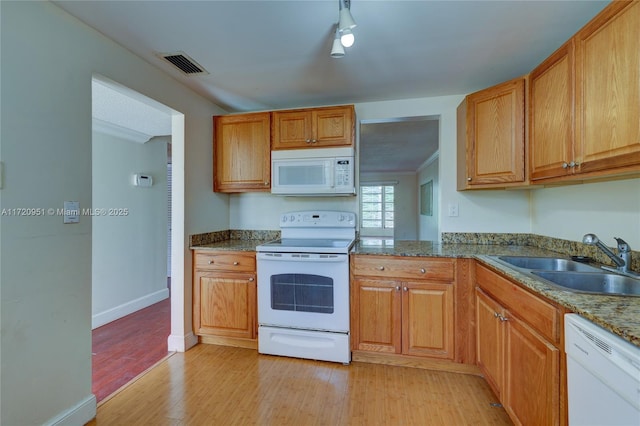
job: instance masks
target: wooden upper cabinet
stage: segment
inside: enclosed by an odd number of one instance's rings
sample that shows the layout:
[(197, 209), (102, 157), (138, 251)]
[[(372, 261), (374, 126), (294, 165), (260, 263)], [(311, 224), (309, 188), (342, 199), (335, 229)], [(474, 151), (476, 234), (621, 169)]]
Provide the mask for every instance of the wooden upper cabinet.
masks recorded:
[(573, 172), (575, 164), (574, 159), (574, 56), (574, 43), (571, 39), (530, 73), (529, 84), (529, 148), (530, 180), (568, 175)]
[(531, 72), (529, 96), (529, 144), (530, 180), (536, 182), (545, 182), (609, 177), (640, 172), (640, 65), (640, 2), (615, 1), (608, 6), (564, 45)]
[(352, 146), (355, 138), (354, 107), (350, 105), (346, 106), (308, 109), (281, 111), (273, 111), (272, 116), (272, 150)]
[(214, 192), (231, 192), (270, 191), (270, 112), (258, 113), (244, 114), (214, 117)]
[(640, 1), (615, 1), (608, 6), (588, 24), (576, 34), (576, 79), (577, 83), (576, 98), (576, 137), (577, 143), (576, 162), (580, 163), (580, 173), (593, 173), (599, 176), (604, 171), (617, 174), (640, 171)]
[(517, 78), (484, 90), (468, 95), (458, 108), (458, 190), (501, 187), (521, 185), (525, 182), (525, 78)]

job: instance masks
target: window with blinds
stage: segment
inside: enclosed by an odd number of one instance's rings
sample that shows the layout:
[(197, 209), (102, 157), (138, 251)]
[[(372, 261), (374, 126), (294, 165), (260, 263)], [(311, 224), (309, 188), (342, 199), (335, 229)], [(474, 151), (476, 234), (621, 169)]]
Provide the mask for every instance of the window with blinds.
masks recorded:
[(366, 234), (373, 235), (377, 232), (381, 235), (388, 235), (394, 229), (394, 186), (380, 185), (364, 185), (360, 187), (360, 205), (361, 233)]

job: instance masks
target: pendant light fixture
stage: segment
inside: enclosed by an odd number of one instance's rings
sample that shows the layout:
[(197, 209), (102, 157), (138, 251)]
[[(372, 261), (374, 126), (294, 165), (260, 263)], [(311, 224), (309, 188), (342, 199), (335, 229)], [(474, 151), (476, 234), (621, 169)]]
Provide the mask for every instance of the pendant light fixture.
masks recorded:
[(339, 0), (339, 19), (336, 30), (335, 36), (332, 47), (331, 56), (335, 58), (339, 58), (344, 57), (345, 52), (343, 47), (350, 47), (354, 44), (355, 38), (352, 29), (357, 26), (350, 12), (350, 0)]

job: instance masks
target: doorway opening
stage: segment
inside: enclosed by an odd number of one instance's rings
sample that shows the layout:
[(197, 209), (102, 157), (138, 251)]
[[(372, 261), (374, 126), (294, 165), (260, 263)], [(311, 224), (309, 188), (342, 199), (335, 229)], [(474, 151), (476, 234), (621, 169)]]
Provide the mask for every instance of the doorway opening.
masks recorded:
[[(361, 239), (404, 240), (438, 240), (439, 231), (437, 202), (438, 198), (439, 116), (417, 116), (382, 119), (361, 120), (359, 138), (360, 231)], [(429, 187), (429, 201), (425, 196)]]
[[(94, 76), (92, 83), (93, 108), (92, 155), (92, 249), (92, 336), (93, 390), (98, 402), (168, 355), (174, 317), (184, 317), (184, 303), (174, 304), (173, 298), (183, 299), (181, 268), (171, 268), (172, 262), (183, 262), (184, 226), (171, 226), (177, 215), (170, 214), (176, 206), (184, 206), (184, 167), (174, 167), (171, 153), (177, 153), (180, 161), (184, 160), (184, 119), (183, 115), (151, 99), (101, 76)], [(179, 275), (171, 280), (171, 270)]]

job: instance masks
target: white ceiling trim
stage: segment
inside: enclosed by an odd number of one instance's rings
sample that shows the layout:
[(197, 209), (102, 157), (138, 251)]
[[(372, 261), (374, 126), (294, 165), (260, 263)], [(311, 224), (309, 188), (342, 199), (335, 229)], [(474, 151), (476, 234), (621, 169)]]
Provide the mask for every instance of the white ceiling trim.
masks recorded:
[(155, 135), (149, 135), (129, 128), (123, 127), (113, 123), (94, 118), (92, 120), (92, 130), (96, 132), (143, 144), (149, 141)]

